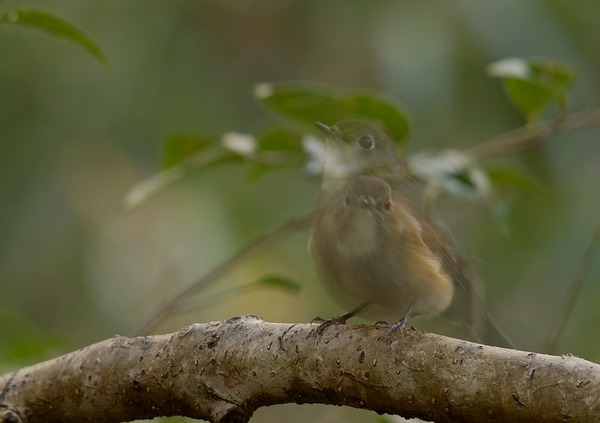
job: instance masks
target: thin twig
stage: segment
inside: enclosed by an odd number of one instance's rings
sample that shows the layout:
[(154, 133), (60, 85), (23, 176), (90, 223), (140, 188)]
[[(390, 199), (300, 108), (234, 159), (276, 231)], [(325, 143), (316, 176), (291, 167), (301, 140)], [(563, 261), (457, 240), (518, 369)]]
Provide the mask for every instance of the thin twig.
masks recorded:
[[(527, 125), (491, 139), (466, 151), (477, 162), (488, 158), (512, 153), (535, 147), (544, 141), (547, 137), (560, 131), (594, 125), (600, 125), (600, 109), (594, 109), (557, 117), (540, 123)], [(293, 218), (248, 246), (244, 248), (172, 299), (154, 314), (152, 318), (139, 330), (138, 334), (149, 332), (170, 315), (177, 311), (185, 299), (210, 283), (218, 279), (231, 270), (242, 261), (271, 244), (281, 239), (290, 232), (308, 227), (312, 219), (312, 213), (304, 216)]]
[(562, 131), (580, 128), (587, 126), (600, 126), (600, 109), (590, 109), (579, 112), (559, 116), (539, 123), (529, 124), (505, 133), (480, 144), (465, 151), (476, 161), (481, 161), (489, 158), (513, 153), (533, 148), (545, 141), (547, 137)]
[(543, 351), (550, 353), (554, 351), (563, 332), (576, 300), (581, 290), (586, 273), (590, 266), (595, 251), (600, 240), (600, 226), (597, 226), (594, 231), (592, 237), (586, 250), (583, 258), (571, 282), (560, 309), (557, 315), (556, 322), (544, 346)]
[(241, 262), (256, 253), (270, 245), (280, 240), (291, 232), (309, 227), (312, 221), (312, 212), (308, 214), (292, 218), (287, 221), (275, 229), (239, 251), (230, 257), (224, 262), (170, 300), (163, 306), (137, 331), (137, 335), (141, 335), (150, 332), (154, 329), (169, 316), (178, 311), (182, 303), (190, 296), (194, 294), (209, 284), (220, 278), (233, 269)]

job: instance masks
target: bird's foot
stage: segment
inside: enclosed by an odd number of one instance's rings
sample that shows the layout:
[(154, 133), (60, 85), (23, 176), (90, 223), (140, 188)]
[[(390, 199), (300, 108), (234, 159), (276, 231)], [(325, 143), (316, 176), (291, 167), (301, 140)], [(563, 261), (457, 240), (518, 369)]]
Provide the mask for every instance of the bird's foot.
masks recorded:
[(375, 326), (383, 324), (387, 325), (385, 332), (379, 337), (378, 337), (377, 341), (381, 341), (385, 339), (395, 331), (399, 331), (402, 335), (403, 334), (409, 320), (406, 316), (399, 321), (395, 323), (390, 323), (386, 321), (378, 321)]
[(322, 322), (315, 329), (311, 331), (311, 335), (316, 336), (321, 336), (326, 328), (332, 325), (338, 325), (345, 324), (349, 316), (345, 315), (334, 317), (330, 319), (324, 319), (318, 316), (315, 317), (311, 322), (311, 324), (317, 322)]

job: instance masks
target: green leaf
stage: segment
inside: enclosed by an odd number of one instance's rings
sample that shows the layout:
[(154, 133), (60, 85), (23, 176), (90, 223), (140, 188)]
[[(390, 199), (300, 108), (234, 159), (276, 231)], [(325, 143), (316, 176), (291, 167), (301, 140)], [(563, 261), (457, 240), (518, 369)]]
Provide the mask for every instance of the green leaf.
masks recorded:
[(503, 87), (507, 96), (516, 108), (531, 121), (535, 120), (547, 106), (551, 103), (554, 98), (554, 93), (542, 85), (531, 81), (525, 81), (517, 79), (508, 78), (503, 80)]
[(186, 134), (179, 134), (168, 137), (164, 142), (163, 149), (162, 168), (165, 169), (171, 167), (192, 156), (210, 147), (218, 145), (217, 141), (203, 137)]
[(302, 137), (299, 133), (283, 128), (271, 128), (258, 135), (258, 145), (257, 147), (258, 151), (273, 151), (302, 152)]
[(567, 92), (577, 75), (577, 70), (569, 64), (547, 60), (531, 60), (516, 58), (512, 58), (496, 62), (489, 65), (487, 71), (490, 76), (500, 78), (507, 96), (514, 106), (531, 121), (537, 119), (548, 106), (555, 102), (562, 110), (566, 107)]
[(301, 285), (297, 282), (290, 279), (272, 275), (270, 276), (266, 276), (254, 282), (254, 284), (261, 285), (265, 287), (271, 287), (280, 288), (293, 293), (298, 293), (301, 289)]
[(247, 176), (249, 180), (255, 180), (270, 172), (292, 166), (304, 165), (306, 157), (302, 147), (302, 134), (287, 129), (278, 127), (268, 129), (257, 136), (256, 150), (254, 155), (249, 158), (250, 165)]
[(108, 72), (113, 73), (113, 68), (107, 56), (96, 42), (88, 35), (69, 22), (50, 13), (38, 10), (30, 9), (14, 9), (0, 13), (0, 23), (4, 23), (31, 27), (40, 30), (47, 32), (59, 38), (65, 38), (81, 46), (94, 56), (104, 67)]
[(550, 88), (558, 94), (566, 89), (573, 83), (577, 76), (578, 72), (576, 68), (570, 64), (550, 60), (546, 61), (534, 61), (530, 62), (530, 66), (537, 78), (545, 83)]
[(517, 168), (504, 166), (486, 166), (485, 169), (494, 187), (501, 188), (521, 188), (535, 193), (538, 195), (544, 195), (544, 189), (534, 179), (531, 175), (525, 171)]
[(409, 132), (409, 126), (407, 118), (396, 103), (379, 93), (359, 91), (341, 93), (331, 88), (286, 83), (278, 84), (265, 83), (257, 86), (254, 92), (257, 99), (262, 103), (281, 115), (310, 125), (317, 121), (330, 125), (344, 119), (364, 119), (378, 121), (383, 127), (396, 141), (401, 142), (407, 139)]
[(253, 182), (257, 180), (263, 176), (273, 171), (278, 169), (279, 167), (268, 166), (258, 163), (253, 163), (249, 168), (246, 177), (248, 181)]

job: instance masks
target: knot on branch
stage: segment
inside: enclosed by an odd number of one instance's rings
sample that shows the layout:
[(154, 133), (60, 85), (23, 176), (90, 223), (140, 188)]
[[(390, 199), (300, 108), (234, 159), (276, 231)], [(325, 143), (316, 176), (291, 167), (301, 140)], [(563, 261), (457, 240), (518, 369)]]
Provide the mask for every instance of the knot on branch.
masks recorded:
[(3, 403), (0, 407), (0, 423), (24, 423), (24, 419), (22, 419), (18, 411)]

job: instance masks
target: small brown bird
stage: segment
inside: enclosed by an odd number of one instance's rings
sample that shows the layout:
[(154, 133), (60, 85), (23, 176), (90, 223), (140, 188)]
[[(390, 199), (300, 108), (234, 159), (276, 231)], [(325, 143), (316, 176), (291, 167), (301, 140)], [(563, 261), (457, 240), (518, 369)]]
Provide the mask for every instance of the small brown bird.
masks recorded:
[(369, 305), (377, 305), (396, 312), (401, 319), (387, 328), (383, 338), (395, 330), (402, 331), (412, 317), (423, 314), (436, 314), (445, 310), (452, 300), (455, 279), (462, 277), (461, 269), (454, 255), (452, 242), (441, 228), (435, 225), (420, 208), (418, 197), (397, 155), (392, 140), (371, 123), (363, 121), (343, 121), (331, 127), (317, 124), (327, 135), (327, 154), (331, 155), (329, 164), (333, 163), (343, 169), (331, 173), (326, 156), (321, 200), (316, 213), (314, 229), (308, 249), (315, 262), (319, 277), (325, 284), (337, 286), (360, 304), (346, 315), (324, 321), (319, 328), (319, 332), (331, 324), (343, 323)]

